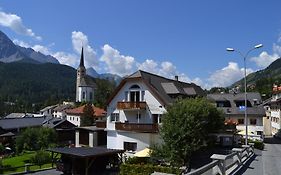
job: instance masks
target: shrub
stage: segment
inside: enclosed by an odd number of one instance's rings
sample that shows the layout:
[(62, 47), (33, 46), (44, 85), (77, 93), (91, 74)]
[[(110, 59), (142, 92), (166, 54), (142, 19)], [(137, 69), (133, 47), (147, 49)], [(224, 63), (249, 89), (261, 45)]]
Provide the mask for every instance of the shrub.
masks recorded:
[(32, 163), (41, 167), (43, 165), (47, 163), (50, 163), (51, 162), (51, 158), (49, 153), (45, 151), (41, 150), (39, 151), (37, 151), (35, 155), (31, 158), (31, 163)]
[(172, 167), (154, 166), (155, 165), (148, 164), (142, 165), (144, 164), (122, 164), (120, 168), (120, 175), (149, 175), (156, 171), (156, 172), (169, 173), (176, 174), (180, 174), (180, 170)]
[(255, 141), (254, 144), (254, 148), (262, 150), (264, 149), (264, 143), (260, 141)]

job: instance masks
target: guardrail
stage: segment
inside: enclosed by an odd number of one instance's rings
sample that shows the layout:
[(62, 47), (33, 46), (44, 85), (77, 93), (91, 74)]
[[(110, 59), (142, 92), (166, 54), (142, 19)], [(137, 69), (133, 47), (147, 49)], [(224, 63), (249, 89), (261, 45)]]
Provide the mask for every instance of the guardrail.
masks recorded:
[(216, 174), (224, 175), (231, 174), (235, 172), (241, 168), (245, 162), (249, 160), (249, 158), (253, 156), (254, 155), (254, 151), (253, 144), (249, 144), (251, 145), (243, 145), (242, 148), (234, 148), (232, 149), (232, 153), (227, 155), (213, 154), (210, 158), (214, 160), (210, 163), (206, 165), (186, 174), (187, 175), (218, 175)]

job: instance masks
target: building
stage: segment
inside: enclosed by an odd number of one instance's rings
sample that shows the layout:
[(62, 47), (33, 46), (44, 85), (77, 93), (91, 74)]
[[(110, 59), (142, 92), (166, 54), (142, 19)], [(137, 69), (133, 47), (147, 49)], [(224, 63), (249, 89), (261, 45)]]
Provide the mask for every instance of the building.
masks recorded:
[(64, 112), (68, 109), (70, 109), (74, 107), (74, 104), (66, 103), (64, 103), (59, 105), (53, 109), (54, 113), (53, 111), (53, 116), (54, 118), (58, 118), (62, 119), (66, 118), (66, 112)]
[(54, 108), (55, 108), (59, 105), (50, 105), (52, 106), (48, 106), (40, 110), (40, 114), (48, 117), (53, 117)]
[(53, 118), (49, 120), (45, 120), (42, 125), (43, 127), (52, 128), (56, 131), (57, 135), (57, 142), (61, 145), (74, 145), (75, 141), (75, 128), (76, 126), (70, 122), (65, 119), (55, 118)]
[(94, 81), (91, 77), (86, 74), (86, 69), (84, 65), (84, 58), (83, 49), (82, 47), (80, 63), (78, 69), (77, 67), (77, 71), (76, 90), (76, 102), (90, 102), (94, 100), (94, 90), (96, 86), (95, 82)]
[(270, 116), (271, 130), (271, 134), (274, 135), (277, 133), (280, 128), (281, 122), (280, 120), (281, 116), (281, 86), (274, 85), (272, 91), (273, 92), (272, 97), (270, 101), (268, 107), (267, 105), (268, 110), (267, 110)]
[[(223, 93), (221, 94), (208, 94), (207, 97), (209, 100), (215, 104), (217, 108), (222, 110), (224, 114), (226, 122), (227, 121), (231, 121), (236, 123), (236, 129), (243, 135), (245, 135), (245, 99), (244, 93)], [(265, 112), (262, 103), (261, 97), (259, 93), (249, 92), (247, 94), (247, 104), (248, 134), (250, 138), (256, 139), (260, 139), (263, 135), (264, 128), (263, 125), (263, 117), (265, 116)]]
[[(78, 107), (77, 108), (69, 109), (65, 111), (67, 115), (66, 118), (68, 121), (72, 123), (76, 126), (80, 127), (81, 117), (82, 117), (85, 105)], [(100, 108), (98, 108), (93, 105), (92, 106), (94, 112), (93, 117), (95, 117), (95, 120), (103, 120), (106, 115), (106, 111)]]
[(133, 153), (145, 149), (155, 143), (161, 143), (158, 131), (158, 126), (161, 122), (162, 115), (166, 112), (167, 107), (173, 103), (176, 98), (184, 98), (189, 97), (204, 96), (204, 91), (198, 86), (192, 83), (191, 84), (178, 81), (177, 75), (175, 80), (169, 79), (153, 74), (139, 70), (131, 75), (123, 79), (107, 103), (107, 119), (106, 123), (107, 139), (107, 148), (112, 149), (123, 149)]

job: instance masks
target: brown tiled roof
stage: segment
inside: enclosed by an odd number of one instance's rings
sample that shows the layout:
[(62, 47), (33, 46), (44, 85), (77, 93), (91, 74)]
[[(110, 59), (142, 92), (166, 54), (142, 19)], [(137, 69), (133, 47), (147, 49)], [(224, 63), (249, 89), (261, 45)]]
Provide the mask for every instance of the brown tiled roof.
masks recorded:
[[(66, 113), (69, 114), (75, 115), (79, 115), (83, 114), (83, 112), (85, 105), (75, 108), (66, 110)], [(105, 116), (106, 112), (106, 111), (100, 108), (96, 107), (93, 105), (92, 106), (94, 113), (95, 116), (100, 117)]]

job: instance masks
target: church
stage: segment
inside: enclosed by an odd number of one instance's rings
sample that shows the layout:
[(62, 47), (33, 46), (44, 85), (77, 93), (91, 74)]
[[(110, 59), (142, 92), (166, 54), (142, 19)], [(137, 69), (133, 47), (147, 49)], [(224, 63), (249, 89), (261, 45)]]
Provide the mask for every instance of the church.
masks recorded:
[(77, 67), (77, 71), (76, 90), (76, 102), (92, 102), (94, 99), (94, 91), (96, 87), (96, 85), (93, 79), (94, 78), (92, 78), (86, 74), (86, 69), (84, 65), (84, 61), (83, 46), (82, 48), (80, 62), (78, 69)]

